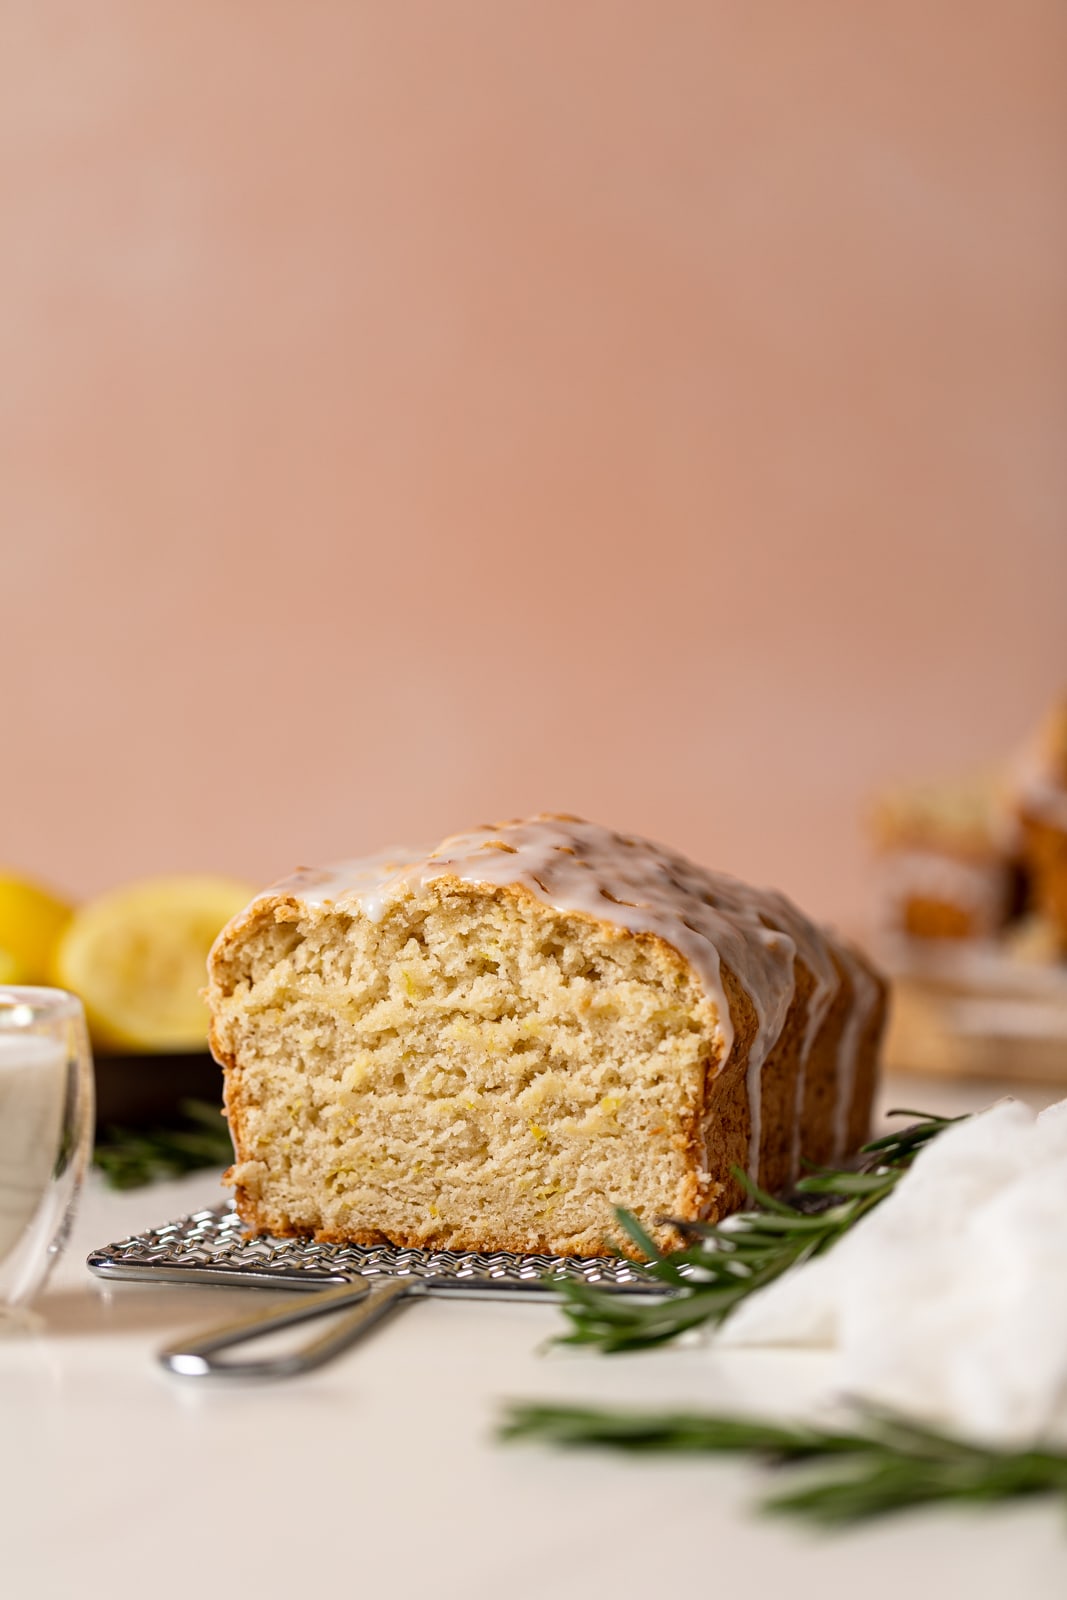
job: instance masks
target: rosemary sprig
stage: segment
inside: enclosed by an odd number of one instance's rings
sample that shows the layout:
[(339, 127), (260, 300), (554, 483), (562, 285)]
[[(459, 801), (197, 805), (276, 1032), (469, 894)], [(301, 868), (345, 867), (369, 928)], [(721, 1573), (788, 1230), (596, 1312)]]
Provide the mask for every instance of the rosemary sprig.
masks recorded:
[(608, 1446), (631, 1452), (705, 1453), (752, 1456), (775, 1468), (823, 1462), (787, 1491), (763, 1498), (761, 1509), (796, 1516), (827, 1527), (847, 1525), (924, 1504), (949, 1501), (985, 1503), (1041, 1494), (1067, 1495), (1067, 1452), (1038, 1448), (1015, 1453), (962, 1440), (887, 1412), (860, 1411), (855, 1429), (848, 1432), (711, 1414), (626, 1412), (562, 1405), (515, 1403), (508, 1408), (499, 1435), (506, 1440), (535, 1440), (563, 1446)]
[(635, 1217), (621, 1208), (616, 1214), (620, 1226), (644, 1257), (644, 1268), (670, 1291), (662, 1300), (643, 1302), (578, 1283), (561, 1285), (571, 1332), (560, 1336), (559, 1343), (595, 1346), (607, 1353), (645, 1348), (669, 1341), (699, 1325), (721, 1323), (740, 1302), (799, 1263), (825, 1252), (890, 1194), (919, 1151), (951, 1122), (960, 1121), (902, 1109), (889, 1115), (918, 1118), (914, 1124), (865, 1145), (858, 1170), (821, 1169), (800, 1180), (790, 1203), (770, 1197), (739, 1172), (757, 1206), (718, 1225), (679, 1223), (692, 1242), (680, 1249), (662, 1253)]
[(141, 1130), (111, 1127), (96, 1145), (93, 1159), (111, 1188), (126, 1190), (181, 1176), (198, 1169), (228, 1166), (233, 1158), (229, 1132), (217, 1105), (194, 1099), (180, 1101), (181, 1121), (172, 1126)]

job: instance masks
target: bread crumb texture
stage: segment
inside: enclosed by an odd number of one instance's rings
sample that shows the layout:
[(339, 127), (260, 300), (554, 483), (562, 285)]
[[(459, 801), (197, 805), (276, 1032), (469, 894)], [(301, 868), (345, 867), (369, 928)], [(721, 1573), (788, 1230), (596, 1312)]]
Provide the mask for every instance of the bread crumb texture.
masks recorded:
[(598, 1254), (614, 1230), (613, 1206), (628, 1205), (652, 1226), (663, 1216), (696, 1215), (690, 1146), (698, 1139), (705, 1068), (716, 1056), (717, 1016), (687, 968), (656, 939), (633, 937), (581, 917), (560, 915), (506, 890), (435, 887), (392, 908), (380, 923), (337, 912), (264, 907), (215, 961), (210, 994), (215, 1052), (228, 1068), (227, 1105), (239, 1158), (231, 1174), (245, 1202), (269, 1231), (445, 1248), (493, 1247)]

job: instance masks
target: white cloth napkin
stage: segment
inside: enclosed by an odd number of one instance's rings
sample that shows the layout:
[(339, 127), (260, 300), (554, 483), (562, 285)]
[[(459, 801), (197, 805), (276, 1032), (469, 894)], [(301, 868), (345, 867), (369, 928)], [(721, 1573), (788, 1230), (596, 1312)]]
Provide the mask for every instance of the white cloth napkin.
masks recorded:
[(745, 1302), (714, 1338), (718, 1345), (803, 1345), (829, 1347), (835, 1354), (831, 1382), (835, 1395), (866, 1400), (991, 1441), (1020, 1445), (1044, 1437), (1067, 1438), (1067, 1100), (1036, 1115), (1010, 1099), (937, 1135), (889, 1197), (825, 1256), (802, 1265)]

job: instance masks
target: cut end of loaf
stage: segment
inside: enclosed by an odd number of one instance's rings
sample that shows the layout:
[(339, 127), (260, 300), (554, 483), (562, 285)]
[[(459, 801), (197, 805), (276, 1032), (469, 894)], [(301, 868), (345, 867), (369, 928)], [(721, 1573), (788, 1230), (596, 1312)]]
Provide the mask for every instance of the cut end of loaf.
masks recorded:
[[(633, 936), (591, 916), (558, 913), (521, 890), (444, 881), (396, 901), (378, 922), (336, 908), (283, 899), (262, 901), (216, 950), (212, 965), (213, 1046), (227, 1069), (227, 1106), (237, 1150), (232, 1177), (245, 1221), (270, 1233), (421, 1247), (599, 1254), (618, 1232), (613, 1207), (626, 1205), (666, 1244), (675, 1237), (661, 1220), (716, 1214), (732, 1187), (727, 1164), (714, 1176), (705, 1161), (706, 1075), (718, 1073), (722, 1056), (720, 1017), (686, 963), (657, 936)], [(726, 1139), (735, 1162), (744, 1165), (748, 1131), (744, 1102), (735, 1092), (732, 1111), (723, 1096)]]

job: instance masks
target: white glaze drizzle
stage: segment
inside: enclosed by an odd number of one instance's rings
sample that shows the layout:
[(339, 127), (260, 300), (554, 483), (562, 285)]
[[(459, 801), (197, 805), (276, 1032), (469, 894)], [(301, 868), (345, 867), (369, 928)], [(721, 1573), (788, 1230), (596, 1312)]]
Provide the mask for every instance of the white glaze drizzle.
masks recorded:
[(290, 895), (309, 906), (328, 906), (344, 901), (354, 901), (371, 920), (378, 921), (383, 913), (382, 897), (386, 886), (392, 883), (404, 870), (427, 858), (433, 847), (389, 846), (365, 857), (342, 861), (325, 867), (300, 867), (264, 891), (252, 902), (253, 906), (276, 895)]
[(301, 869), (256, 900), (288, 894), (310, 907), (331, 905), (381, 921), (389, 906), (444, 876), (491, 886), (519, 885), (559, 911), (590, 915), (633, 932), (656, 934), (688, 960), (717, 1009), (723, 1063), (733, 1047), (734, 1029), (720, 968), (724, 962), (749, 996), (759, 1029), (750, 1049), (747, 1070), (750, 1123), (749, 1172), (758, 1176), (761, 1135), (761, 1073), (781, 1033), (795, 994), (795, 962), (798, 952), (815, 977), (803, 1039), (801, 1071), (836, 991), (838, 979), (823, 935), (779, 893), (752, 888), (733, 878), (701, 868), (667, 848), (569, 816), (544, 816), (476, 829), (450, 838), (430, 852), (400, 847), (324, 869)]
[(793, 1176), (800, 1172), (802, 1127), (808, 1064), (816, 1041), (840, 987), (840, 978), (825, 932), (807, 918), (783, 895), (776, 891), (764, 891), (776, 919), (788, 932), (795, 944), (798, 955), (815, 979), (810, 996), (799, 1054), (795, 1091), (790, 1163)]
[(843, 943), (838, 946), (838, 955), (849, 976), (852, 986), (852, 1003), (839, 1040), (836, 1075), (834, 1118), (834, 1157), (839, 1160), (848, 1154), (848, 1125), (856, 1078), (860, 1043), (880, 995), (879, 985), (863, 963), (849, 947)]

